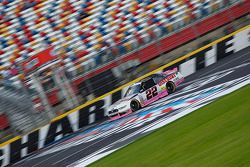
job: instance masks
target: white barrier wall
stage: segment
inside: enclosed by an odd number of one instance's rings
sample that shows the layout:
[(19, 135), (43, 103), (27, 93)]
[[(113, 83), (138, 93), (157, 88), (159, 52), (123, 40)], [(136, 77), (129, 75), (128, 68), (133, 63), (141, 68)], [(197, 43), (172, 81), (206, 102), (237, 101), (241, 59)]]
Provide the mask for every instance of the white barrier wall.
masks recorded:
[[(120, 98), (127, 88), (123, 86), (123, 88), (91, 104), (73, 112), (61, 118), (56, 120), (45, 126), (38, 129), (27, 135), (20, 137), (15, 138), (0, 145), (0, 165), (3, 166), (14, 163), (18, 161), (22, 158), (33, 152), (46, 146), (54, 142), (71, 133), (75, 132), (81, 128), (92, 123), (103, 120), (106, 116), (106, 110), (109, 105), (114, 102)], [(170, 66), (166, 65), (164, 70), (173, 68), (174, 67), (178, 67), (182, 73), (186, 76), (190, 75), (201, 69), (206, 67), (229, 55), (230, 55), (247, 47), (250, 46), (250, 26), (247, 26), (240, 31), (218, 40), (190, 54), (187, 59), (180, 58), (175, 64)]]

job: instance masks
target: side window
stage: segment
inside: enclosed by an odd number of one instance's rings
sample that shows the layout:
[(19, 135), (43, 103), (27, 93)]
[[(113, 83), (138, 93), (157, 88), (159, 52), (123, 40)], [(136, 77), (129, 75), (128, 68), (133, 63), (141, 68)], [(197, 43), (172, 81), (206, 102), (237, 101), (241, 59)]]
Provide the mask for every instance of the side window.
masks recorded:
[(150, 79), (146, 81), (143, 83), (143, 87), (145, 91), (146, 90), (154, 86), (155, 85), (156, 85), (153, 79)]
[(165, 78), (165, 77), (161, 75), (158, 75), (154, 77), (155, 84), (156, 83), (158, 83)]

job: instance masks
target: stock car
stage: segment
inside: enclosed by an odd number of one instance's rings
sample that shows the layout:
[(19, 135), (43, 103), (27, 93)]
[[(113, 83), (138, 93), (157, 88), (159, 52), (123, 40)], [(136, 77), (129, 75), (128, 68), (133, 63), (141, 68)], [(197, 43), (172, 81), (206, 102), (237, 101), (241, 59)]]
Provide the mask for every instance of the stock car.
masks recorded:
[(115, 120), (128, 115), (131, 113), (136, 111), (154, 102), (155, 101), (176, 91), (176, 87), (182, 82), (184, 81), (184, 78), (177, 68), (172, 69), (174, 70), (169, 70), (165, 72), (153, 74), (148, 77), (147, 77), (139, 82), (135, 83), (128, 88), (123, 98), (119, 100), (113, 104), (108, 108), (108, 112), (107, 114), (111, 120)]

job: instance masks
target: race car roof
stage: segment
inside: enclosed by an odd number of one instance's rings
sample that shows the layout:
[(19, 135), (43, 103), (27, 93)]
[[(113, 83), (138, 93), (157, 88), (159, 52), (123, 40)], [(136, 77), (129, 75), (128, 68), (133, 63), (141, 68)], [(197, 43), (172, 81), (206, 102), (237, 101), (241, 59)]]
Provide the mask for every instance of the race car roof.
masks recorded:
[(157, 74), (153, 74), (141, 80), (140, 82), (144, 82), (150, 79), (158, 76), (162, 76), (162, 74), (161, 74), (155, 73)]

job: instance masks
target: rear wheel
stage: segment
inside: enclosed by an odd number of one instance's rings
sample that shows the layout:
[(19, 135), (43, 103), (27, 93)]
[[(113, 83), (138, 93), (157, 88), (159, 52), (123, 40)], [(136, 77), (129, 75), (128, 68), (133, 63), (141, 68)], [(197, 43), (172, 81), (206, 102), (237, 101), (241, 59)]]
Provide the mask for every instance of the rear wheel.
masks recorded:
[(141, 107), (140, 103), (136, 100), (132, 100), (130, 104), (130, 109), (131, 107), (132, 112), (134, 112), (140, 109)]
[(175, 93), (176, 88), (175, 84), (173, 82), (169, 82), (166, 84), (166, 88), (169, 94), (173, 93), (174, 91)]

